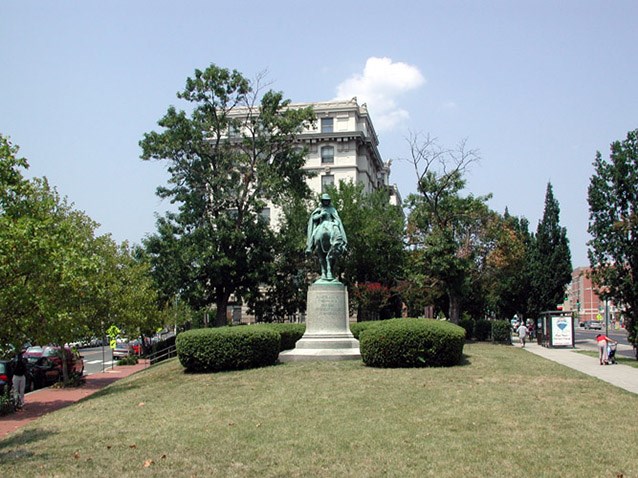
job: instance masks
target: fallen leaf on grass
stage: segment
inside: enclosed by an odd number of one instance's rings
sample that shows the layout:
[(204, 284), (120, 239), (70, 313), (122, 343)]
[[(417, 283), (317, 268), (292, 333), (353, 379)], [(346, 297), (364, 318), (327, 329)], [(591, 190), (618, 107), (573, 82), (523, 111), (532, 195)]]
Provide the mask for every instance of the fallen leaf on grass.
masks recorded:
[(138, 407), (142, 407), (146, 405), (145, 404), (144, 402), (140, 402), (138, 405)]
[(144, 468), (147, 468), (154, 464), (154, 461), (151, 459), (147, 459), (149, 460), (145, 460), (144, 464)]
[(129, 448), (132, 449), (136, 449), (137, 447), (137, 445), (136, 444), (133, 444), (129, 445)]
[(161, 457), (161, 459), (166, 459), (167, 457), (166, 453), (165, 455), (164, 453)]
[(80, 453), (77, 451), (76, 451), (73, 456), (74, 456), (74, 457), (76, 460), (80, 458)]

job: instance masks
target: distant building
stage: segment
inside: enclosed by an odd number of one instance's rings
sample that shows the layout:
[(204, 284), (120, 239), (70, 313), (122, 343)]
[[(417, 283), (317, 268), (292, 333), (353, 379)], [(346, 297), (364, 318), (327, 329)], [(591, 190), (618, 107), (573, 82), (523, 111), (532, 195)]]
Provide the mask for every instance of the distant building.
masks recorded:
[(369, 192), (382, 188), (388, 188), (396, 201), (400, 203), (397, 188), (389, 183), (390, 163), (384, 163), (378, 150), (379, 141), (365, 104), (360, 105), (355, 98), (351, 100), (300, 104), (291, 105), (291, 107), (303, 107), (312, 106), (318, 119), (314, 128), (309, 128), (300, 135), (298, 139), (309, 151), (304, 169), (316, 173), (315, 177), (308, 180), (309, 187), (315, 192), (322, 192), (327, 185), (338, 184), (340, 180), (363, 184), (365, 191)]
[[(396, 185), (391, 185), (389, 180), (391, 162), (384, 163), (378, 149), (379, 141), (365, 104), (359, 105), (356, 98), (352, 100), (289, 104), (289, 108), (302, 108), (311, 106), (316, 114), (317, 120), (315, 125), (304, 130), (297, 138), (299, 145), (307, 148), (308, 152), (304, 169), (315, 174), (307, 180), (308, 187), (318, 196), (330, 185), (338, 185), (340, 181), (361, 183), (367, 193), (378, 189), (387, 188), (393, 204), (400, 205), (402, 201)], [(264, 216), (269, 218), (272, 227), (278, 226), (280, 211), (270, 204), (264, 211)], [(233, 111), (232, 115), (240, 116), (246, 112), (239, 108)]]
[[(574, 311), (577, 315), (580, 323), (593, 320), (604, 321), (605, 315), (605, 302), (598, 295), (590, 277), (591, 268), (586, 267), (578, 267), (572, 273), (572, 280), (568, 287), (564, 309)], [(608, 303), (610, 323), (614, 321), (618, 312), (614, 304)]]

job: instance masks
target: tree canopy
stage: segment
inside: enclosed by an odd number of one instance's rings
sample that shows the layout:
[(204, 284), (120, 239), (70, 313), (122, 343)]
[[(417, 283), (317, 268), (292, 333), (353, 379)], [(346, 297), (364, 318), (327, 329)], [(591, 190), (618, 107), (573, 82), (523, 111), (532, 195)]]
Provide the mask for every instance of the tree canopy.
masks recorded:
[(12, 145), (7, 138), (0, 135), (0, 314), (3, 318), (3, 325), (0, 329), (0, 343), (18, 348), (26, 342), (62, 344), (92, 335), (101, 335), (110, 320), (132, 332), (147, 327), (153, 321), (156, 301), (155, 293), (145, 266), (133, 260), (126, 245), (118, 247), (109, 236), (96, 236), (97, 224), (81, 211), (77, 211), (49, 185), (46, 179), (24, 179), (22, 172), (29, 166), (26, 160), (17, 158), (18, 148)]
[(629, 339), (634, 345), (638, 345), (638, 160), (638, 129), (628, 132), (625, 140), (612, 142), (608, 161), (603, 158), (600, 152), (596, 153), (594, 164), (595, 173), (591, 178), (588, 190), (590, 240), (588, 254), (592, 272), (592, 279), (597, 286), (602, 297), (613, 300), (623, 312)]
[(231, 294), (244, 295), (266, 281), (274, 255), (274, 237), (267, 221), (263, 220), (263, 212), (268, 203), (281, 204), (289, 197), (308, 195), (303, 167), (304, 151), (295, 144), (295, 137), (315, 118), (311, 108), (293, 109), (281, 93), (270, 90), (261, 95), (261, 77), (252, 83), (238, 72), (211, 65), (204, 70), (196, 70), (193, 78), (187, 78), (185, 89), (176, 96), (190, 103), (190, 115), (171, 106), (158, 124), (163, 130), (145, 134), (141, 142), (142, 158), (168, 161), (169, 185), (158, 188), (158, 196), (169, 199), (178, 206), (178, 211), (168, 213), (158, 221), (157, 233), (146, 239), (145, 245), (153, 266), (153, 272), (165, 298), (182, 297), (195, 309), (216, 306), (215, 325), (225, 325), (226, 309)]

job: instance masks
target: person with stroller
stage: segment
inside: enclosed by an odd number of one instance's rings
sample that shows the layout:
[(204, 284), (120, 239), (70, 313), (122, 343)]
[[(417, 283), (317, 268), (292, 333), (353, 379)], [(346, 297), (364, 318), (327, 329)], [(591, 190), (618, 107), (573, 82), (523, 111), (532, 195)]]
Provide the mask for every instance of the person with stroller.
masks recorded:
[(608, 365), (609, 361), (608, 356), (608, 344), (615, 343), (617, 346), (618, 342), (610, 338), (603, 334), (597, 334), (596, 338), (599, 351), (599, 359), (600, 365)]

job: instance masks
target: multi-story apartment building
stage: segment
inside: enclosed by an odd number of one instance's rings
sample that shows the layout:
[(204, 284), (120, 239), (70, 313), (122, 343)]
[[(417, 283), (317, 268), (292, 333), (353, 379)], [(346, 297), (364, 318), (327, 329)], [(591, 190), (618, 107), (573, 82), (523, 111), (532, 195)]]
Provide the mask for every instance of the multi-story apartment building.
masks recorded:
[(394, 196), (395, 201), (400, 202), (397, 189), (389, 184), (390, 164), (382, 161), (378, 148), (379, 141), (365, 104), (360, 106), (355, 98), (348, 101), (338, 101), (302, 104), (296, 104), (291, 107), (303, 107), (312, 106), (317, 117), (317, 121), (313, 128), (306, 129), (297, 139), (309, 150), (305, 169), (316, 174), (308, 184), (313, 191), (322, 192), (327, 185), (336, 184), (342, 180), (362, 183), (365, 190), (369, 192), (381, 188), (388, 188)]
[[(378, 149), (379, 141), (365, 104), (359, 105), (355, 97), (350, 100), (291, 104), (288, 108), (302, 108), (311, 106), (316, 114), (317, 120), (314, 125), (307, 127), (297, 138), (297, 142), (308, 150), (304, 169), (314, 174), (307, 181), (308, 187), (317, 194), (322, 193), (328, 185), (338, 185), (340, 181), (358, 183), (362, 184), (365, 191), (369, 192), (386, 187), (390, 193), (392, 204), (401, 205), (401, 198), (397, 187), (389, 183), (390, 169), (390, 162), (383, 162)], [(279, 221), (280, 211), (270, 204), (263, 213), (270, 218), (271, 225), (276, 228)], [(240, 116), (246, 112), (239, 108), (234, 111), (233, 115)]]

